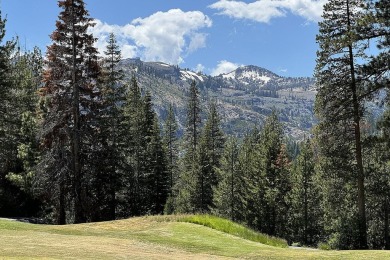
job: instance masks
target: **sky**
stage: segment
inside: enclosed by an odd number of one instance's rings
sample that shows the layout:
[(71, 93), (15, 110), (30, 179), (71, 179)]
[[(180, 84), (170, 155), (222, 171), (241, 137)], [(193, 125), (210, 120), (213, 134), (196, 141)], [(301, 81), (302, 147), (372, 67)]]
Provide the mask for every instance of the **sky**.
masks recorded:
[[(227, 73), (240, 66), (254, 65), (268, 69), (282, 76), (307, 77), (312, 76), (315, 65), (317, 46), (315, 39), (318, 29), (318, 23), (321, 19), (322, 9), (327, 0), (243, 0), (239, 1), (227, 0), (145, 0), (141, 1), (129, 0), (84, 0), (91, 17), (95, 19), (96, 26), (90, 30), (97, 39), (96, 47), (103, 53), (109, 33), (114, 32), (116, 36), (124, 58), (133, 58), (138, 57), (145, 61), (159, 61), (212, 75)], [(28, 49), (38, 46), (44, 53), (51, 42), (49, 35), (54, 31), (57, 18), (60, 11), (56, 0), (0, 0), (0, 9), (3, 17), (7, 17), (6, 30), (6, 37), (10, 38), (18, 36), (22, 47)]]

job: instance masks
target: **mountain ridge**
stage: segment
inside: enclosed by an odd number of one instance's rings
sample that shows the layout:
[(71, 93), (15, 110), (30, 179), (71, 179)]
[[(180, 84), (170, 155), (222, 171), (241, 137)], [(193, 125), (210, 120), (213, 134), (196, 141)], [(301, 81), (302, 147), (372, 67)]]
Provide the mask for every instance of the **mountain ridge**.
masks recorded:
[(206, 117), (208, 103), (213, 100), (217, 103), (221, 118), (223, 131), (241, 137), (256, 125), (261, 125), (264, 120), (273, 110), (277, 110), (280, 118), (286, 127), (286, 134), (295, 139), (301, 139), (308, 134), (315, 121), (313, 112), (315, 93), (315, 82), (313, 78), (307, 77), (283, 77), (264, 68), (252, 65), (240, 67), (231, 72), (214, 76), (197, 73), (188, 69), (183, 69), (176, 65), (171, 65), (161, 62), (145, 62), (136, 57), (135, 59), (123, 59), (119, 64), (119, 68), (124, 71), (126, 82), (135, 74), (141, 88), (150, 92), (152, 96), (155, 109), (161, 121), (165, 120), (169, 103), (173, 103), (179, 125), (182, 134), (185, 123), (186, 113), (185, 109), (188, 90), (191, 82), (195, 81), (200, 91), (203, 112), (202, 117)]

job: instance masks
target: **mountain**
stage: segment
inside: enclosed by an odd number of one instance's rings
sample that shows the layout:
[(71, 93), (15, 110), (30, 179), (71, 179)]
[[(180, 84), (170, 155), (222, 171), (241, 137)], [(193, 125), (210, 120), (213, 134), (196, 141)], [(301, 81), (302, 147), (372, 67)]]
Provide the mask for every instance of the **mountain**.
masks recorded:
[(161, 120), (166, 119), (168, 103), (172, 103), (175, 107), (178, 122), (182, 131), (185, 121), (186, 113), (185, 109), (188, 91), (190, 83), (195, 80), (201, 92), (203, 110), (205, 118), (208, 104), (212, 99), (217, 102), (223, 124), (223, 128), (226, 133), (241, 136), (255, 125), (261, 125), (263, 121), (274, 109), (278, 111), (281, 121), (286, 125), (286, 133), (295, 139), (299, 139), (308, 134), (315, 121), (313, 110), (315, 95), (314, 79), (307, 77), (283, 77), (263, 68), (252, 66), (241, 67), (229, 73), (216, 76), (206, 75), (160, 62), (144, 62), (139, 59), (126, 59), (121, 61), (119, 66), (126, 73), (126, 80), (130, 79), (132, 75), (135, 75), (142, 89), (150, 91), (152, 95), (155, 108)]

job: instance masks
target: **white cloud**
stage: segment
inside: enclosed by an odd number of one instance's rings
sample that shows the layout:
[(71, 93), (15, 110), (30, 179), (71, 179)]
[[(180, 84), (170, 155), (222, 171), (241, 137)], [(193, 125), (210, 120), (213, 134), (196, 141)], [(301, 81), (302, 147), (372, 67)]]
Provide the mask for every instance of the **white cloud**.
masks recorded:
[(302, 17), (312, 22), (317, 22), (321, 20), (321, 18), (323, 11), (323, 6), (329, 1), (327, 0), (284, 0), (286, 8), (293, 13)]
[(197, 64), (196, 68), (193, 70), (198, 73), (200, 72), (203, 73), (205, 69), (205, 66), (201, 64)]
[(221, 74), (226, 74), (233, 71), (239, 67), (244, 66), (239, 64), (230, 62), (225, 60), (221, 60), (223, 61), (219, 61), (219, 62), (216, 68), (215, 68), (211, 71), (211, 75), (213, 76), (217, 76)]
[(251, 3), (247, 3), (240, 1), (221, 0), (209, 6), (212, 9), (220, 10), (219, 14), (238, 19), (246, 19), (264, 23), (268, 23), (271, 19), (286, 16), (286, 13), (289, 12), (302, 17), (312, 22), (317, 22), (321, 20), (322, 11), (324, 4), (329, 0), (259, 0)]
[(123, 57), (126, 58), (138, 56), (147, 61), (161, 61), (173, 64), (179, 64), (183, 62), (186, 55), (206, 46), (206, 34), (198, 31), (204, 28), (211, 27), (212, 23), (211, 19), (199, 11), (184, 12), (179, 9), (173, 9), (166, 12), (157, 12), (146, 18), (137, 18), (130, 23), (123, 26), (107, 24), (99, 20), (96, 20), (96, 26), (90, 30), (98, 39), (97, 46), (101, 52), (105, 49), (108, 34), (114, 32), (118, 40), (118, 44), (121, 48)]

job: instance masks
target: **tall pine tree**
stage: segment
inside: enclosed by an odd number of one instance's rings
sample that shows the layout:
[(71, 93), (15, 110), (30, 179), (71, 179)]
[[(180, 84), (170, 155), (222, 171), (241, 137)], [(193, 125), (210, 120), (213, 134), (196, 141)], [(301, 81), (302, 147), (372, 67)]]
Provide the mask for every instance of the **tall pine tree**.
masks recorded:
[(185, 153), (181, 160), (181, 173), (175, 187), (175, 210), (178, 212), (195, 212), (199, 209), (196, 205), (198, 196), (197, 191), (197, 180), (196, 176), (199, 171), (199, 167), (197, 155), (197, 152), (199, 144), (201, 125), (201, 119), (200, 94), (195, 81), (193, 81), (190, 86), (189, 94), (187, 104), (187, 114), (184, 141), (184, 145)]
[(220, 121), (217, 109), (216, 102), (211, 102), (207, 120), (203, 129), (198, 150), (199, 170), (197, 173), (197, 199), (198, 197), (197, 206), (197, 211), (204, 212), (208, 212), (213, 206), (213, 190), (216, 186), (218, 182), (218, 177), (216, 172), (221, 166), (220, 160), (224, 149), (224, 135), (220, 127)]
[(359, 64), (358, 59), (364, 58), (364, 52), (366, 47), (359, 34), (361, 20), (364, 16), (364, 0), (345, 0), (341, 1), (331, 0), (324, 6), (323, 21), (319, 23), (319, 33), (316, 38), (320, 49), (317, 54), (317, 60), (316, 75), (318, 90), (316, 102), (316, 113), (320, 120), (317, 133), (323, 155), (329, 159), (328, 168), (324, 172), (337, 172), (346, 176), (339, 176), (347, 182), (354, 178), (356, 187), (357, 222), (359, 233), (354, 246), (358, 248), (367, 248), (367, 234), (365, 190), (364, 185), (365, 174), (363, 164), (361, 125), (363, 121), (364, 104), (360, 98), (364, 91), (361, 83), (357, 81)]
[(98, 129), (95, 127), (98, 110), (100, 106), (100, 91), (96, 85), (100, 70), (98, 63), (97, 51), (93, 46), (95, 39), (87, 30), (94, 25), (82, 0), (62, 0), (57, 3), (62, 10), (56, 23), (56, 30), (52, 33), (51, 38), (53, 43), (48, 47), (44, 75), (44, 86), (41, 93), (46, 102), (44, 119), (41, 128), (42, 143), (45, 149), (41, 164), (42, 175), (48, 177), (46, 182), (52, 182), (55, 186), (57, 224), (65, 224), (67, 220), (66, 209), (74, 212), (74, 222), (79, 223), (87, 221), (86, 209), (90, 201), (85, 181), (91, 177), (86, 175), (94, 173), (87, 169), (88, 161), (93, 152), (92, 147), (94, 140), (93, 136)]
[(99, 144), (96, 148), (98, 154), (95, 158), (96, 162), (94, 163), (95, 177), (91, 180), (91, 184), (94, 188), (95, 197), (94, 202), (94, 208), (100, 210), (95, 210), (94, 220), (111, 220), (116, 218), (117, 197), (116, 193), (121, 185), (121, 179), (120, 168), (123, 164), (122, 161), (123, 157), (121, 151), (123, 144), (122, 137), (126, 134), (121, 123), (123, 120), (123, 106), (125, 99), (125, 85), (122, 81), (125, 75), (118, 65), (121, 60), (121, 52), (116, 41), (115, 35), (111, 32), (106, 48), (102, 62), (102, 71), (99, 84), (101, 85), (102, 93), (102, 107), (98, 117), (98, 123), (100, 130), (96, 138)]

